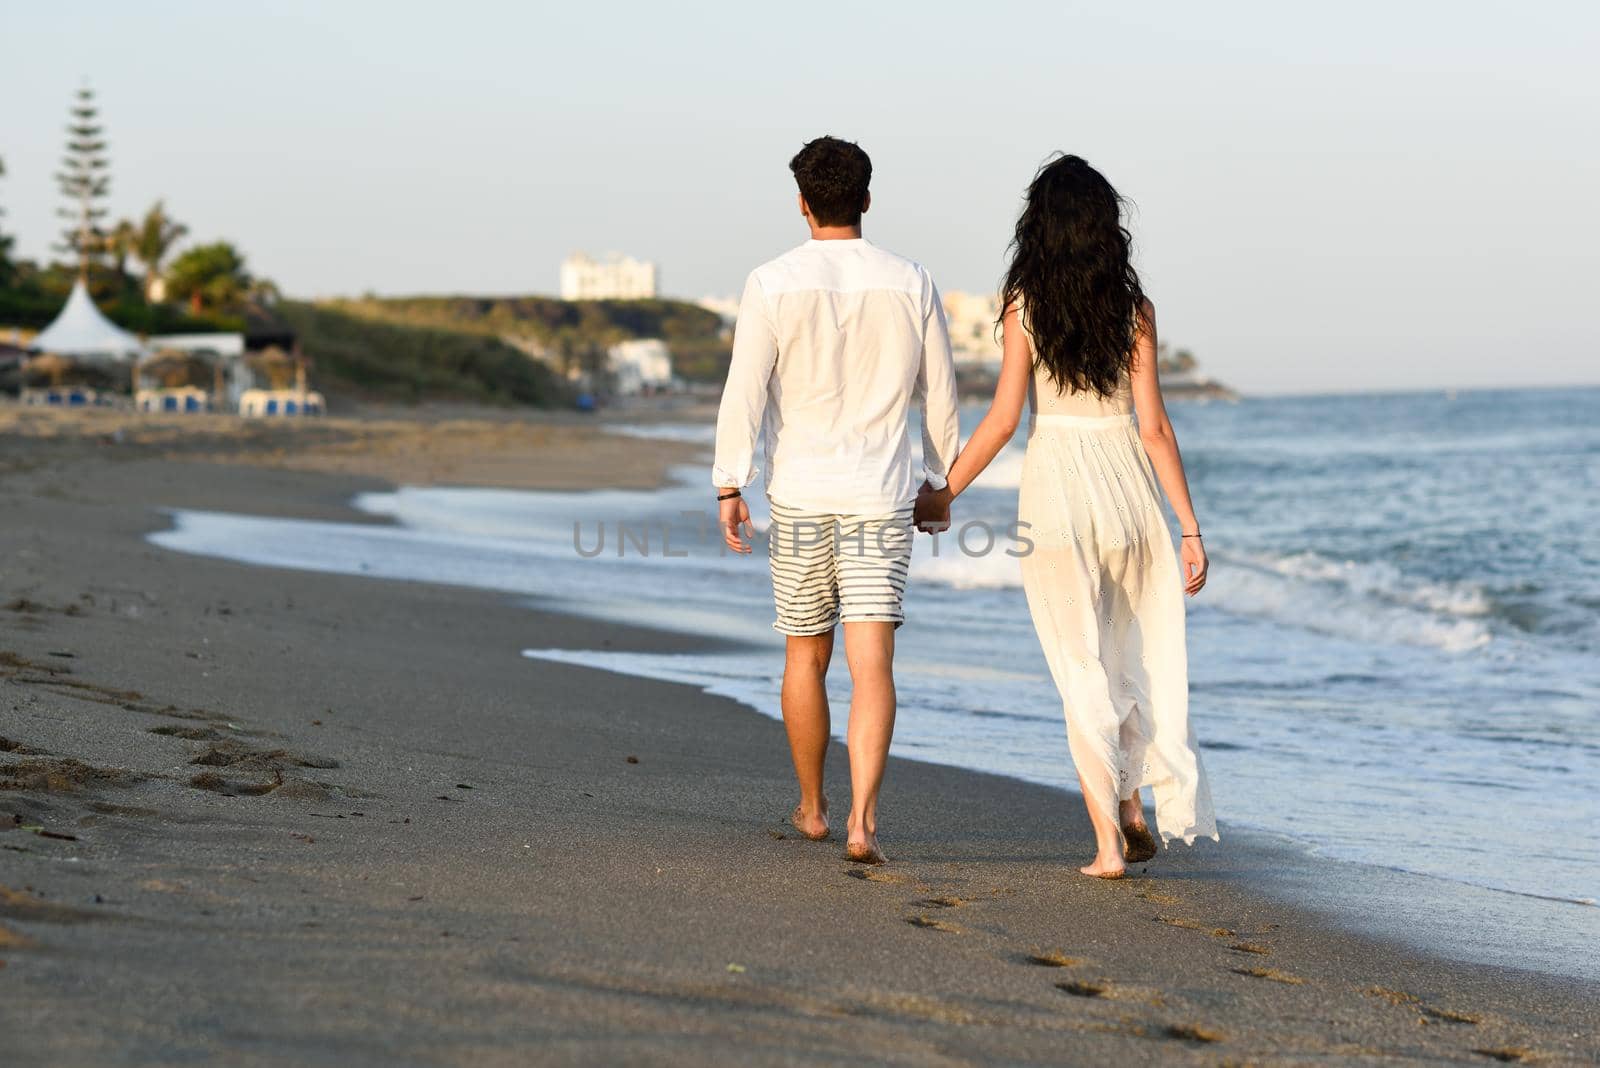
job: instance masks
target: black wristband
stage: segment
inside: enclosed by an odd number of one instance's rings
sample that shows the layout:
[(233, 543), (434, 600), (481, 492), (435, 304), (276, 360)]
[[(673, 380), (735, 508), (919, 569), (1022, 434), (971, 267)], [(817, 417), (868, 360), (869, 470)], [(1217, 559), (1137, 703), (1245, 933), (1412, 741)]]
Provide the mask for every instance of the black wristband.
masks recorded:
[(742, 497), (742, 492), (736, 489), (729, 493), (720, 495), (716, 498), (719, 502), (731, 499)]

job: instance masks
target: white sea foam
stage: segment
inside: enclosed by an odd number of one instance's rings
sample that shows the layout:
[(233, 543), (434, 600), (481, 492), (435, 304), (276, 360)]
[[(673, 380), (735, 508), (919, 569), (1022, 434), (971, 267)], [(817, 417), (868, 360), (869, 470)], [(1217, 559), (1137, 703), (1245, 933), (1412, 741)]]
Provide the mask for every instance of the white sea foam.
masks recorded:
[(622, 436), (654, 440), (664, 440), (706, 445), (715, 444), (715, 425), (706, 423), (677, 423), (631, 424), (603, 424), (605, 432)]
[(1241, 555), (1241, 561), (1288, 578), (1337, 584), (1355, 593), (1381, 601), (1408, 606), (1448, 616), (1475, 617), (1488, 615), (1493, 607), (1481, 586), (1469, 583), (1434, 582), (1406, 575), (1397, 567), (1385, 561), (1367, 561), (1333, 560), (1312, 551), (1280, 556), (1263, 553)]
[(1492, 632), (1484, 620), (1413, 604), (1421, 599), (1392, 596), (1397, 589), (1408, 595), (1416, 592), (1403, 581), (1379, 589), (1370, 575), (1358, 569), (1312, 569), (1313, 575), (1298, 574), (1292, 564), (1281, 567), (1218, 556), (1214, 562), (1205, 595), (1207, 604), (1230, 614), (1280, 621), (1318, 633), (1364, 642), (1414, 644), (1457, 654), (1482, 647), (1492, 641)]

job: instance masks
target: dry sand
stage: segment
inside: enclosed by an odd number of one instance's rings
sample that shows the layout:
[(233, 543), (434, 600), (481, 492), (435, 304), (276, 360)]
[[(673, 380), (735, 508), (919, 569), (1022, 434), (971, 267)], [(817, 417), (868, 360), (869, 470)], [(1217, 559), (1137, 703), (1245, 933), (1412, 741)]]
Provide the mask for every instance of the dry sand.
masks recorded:
[[(1347, 933), (1251, 889), (1267, 873), (1298, 864), (1304, 879), (1349, 878), (1354, 869), (1242, 844), (1159, 856), (1142, 877), (1102, 884), (1072, 871), (1091, 841), (1075, 798), (1009, 780), (896, 759), (890, 769), (884, 816), (887, 868), (848, 865), (839, 842), (804, 842), (786, 826), (793, 792), (781, 725), (699, 691), (519, 657), (524, 647), (688, 648), (691, 639), (545, 614), (480, 591), (246, 567), (165, 552), (142, 541), (172, 504), (330, 519), (376, 476), (421, 482), (449, 452), (457, 479), (486, 439), (521, 458), (485, 477), (564, 486), (658, 479), (671, 449), (626, 472), (604, 466), (635, 455), (583, 426), (514, 420), (373, 419), (294, 430), (218, 426), (180, 442), (120, 416), (51, 416), (49, 436), (15, 410), (0, 410), (0, 1009), (0, 1064), (208, 1063), (381, 1064), (671, 1063), (785, 1064), (1593, 1062), (1596, 988), (1509, 970), (1451, 964)], [(829, 768), (836, 809), (847, 799), (842, 749)]]

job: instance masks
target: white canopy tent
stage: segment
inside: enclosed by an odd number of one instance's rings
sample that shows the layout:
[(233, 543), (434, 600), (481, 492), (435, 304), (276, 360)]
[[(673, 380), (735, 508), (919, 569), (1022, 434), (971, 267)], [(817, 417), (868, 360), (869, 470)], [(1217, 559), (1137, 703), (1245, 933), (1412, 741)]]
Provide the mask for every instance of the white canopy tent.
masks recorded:
[(107, 319), (91, 299), (82, 279), (76, 282), (64, 307), (55, 319), (27, 344), (31, 351), (85, 359), (94, 359), (127, 362), (142, 358), (146, 353), (145, 347), (135, 335), (118, 327)]

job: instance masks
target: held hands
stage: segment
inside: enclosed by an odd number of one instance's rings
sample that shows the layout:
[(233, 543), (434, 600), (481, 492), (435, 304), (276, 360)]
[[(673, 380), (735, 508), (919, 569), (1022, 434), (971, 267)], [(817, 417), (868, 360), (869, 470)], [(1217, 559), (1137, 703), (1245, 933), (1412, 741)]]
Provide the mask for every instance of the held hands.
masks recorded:
[(953, 496), (947, 487), (936, 491), (926, 480), (919, 490), (915, 501), (913, 518), (916, 528), (925, 533), (934, 533), (948, 530), (951, 524), (951, 506)]
[(1180, 555), (1186, 594), (1193, 597), (1205, 586), (1209, 563), (1201, 537), (1182, 537)]
[(747, 504), (742, 497), (734, 497), (719, 501), (719, 526), (724, 538), (725, 544), (736, 553), (749, 554), (753, 551), (748, 539), (753, 537), (754, 529)]

